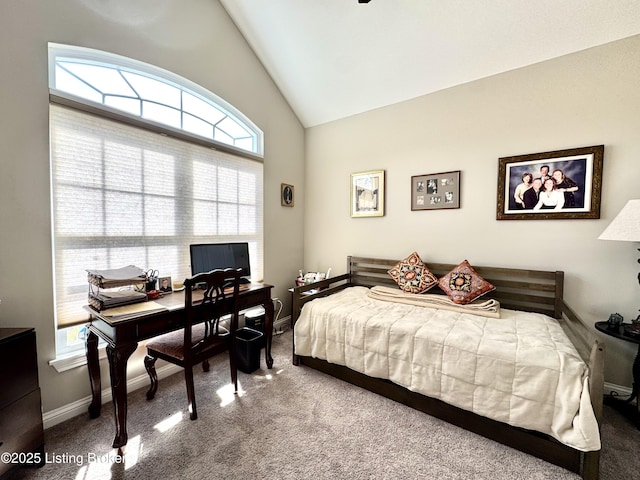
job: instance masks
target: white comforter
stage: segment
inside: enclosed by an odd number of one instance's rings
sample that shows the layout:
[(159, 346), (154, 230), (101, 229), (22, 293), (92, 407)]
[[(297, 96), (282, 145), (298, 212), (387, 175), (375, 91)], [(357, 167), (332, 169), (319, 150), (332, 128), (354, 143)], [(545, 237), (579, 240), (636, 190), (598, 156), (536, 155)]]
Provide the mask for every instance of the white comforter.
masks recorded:
[(556, 320), (544, 315), (503, 309), (499, 319), (471, 314), (377, 300), (368, 297), (368, 288), (352, 287), (332, 295), (306, 303), (294, 329), (296, 354), (315, 357), (345, 366), (372, 377), (387, 379), (412, 390), (475, 413), (512, 425), (549, 434), (561, 442), (582, 451), (600, 450), (599, 429), (590, 403), (587, 367)]

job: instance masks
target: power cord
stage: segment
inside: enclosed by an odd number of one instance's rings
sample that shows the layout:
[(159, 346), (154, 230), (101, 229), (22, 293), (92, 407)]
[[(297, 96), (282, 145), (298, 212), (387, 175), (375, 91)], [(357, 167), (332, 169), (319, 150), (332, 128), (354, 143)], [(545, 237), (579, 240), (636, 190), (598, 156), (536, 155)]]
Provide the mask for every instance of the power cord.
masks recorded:
[(274, 328), (273, 335), (280, 335), (284, 333), (284, 332), (283, 328), (278, 331), (275, 330), (275, 325), (278, 320), (283, 308), (283, 303), (280, 299), (276, 297), (276, 298), (272, 299), (279, 304), (279, 308), (277, 312), (273, 321)]
[(282, 311), (283, 307), (283, 302), (277, 297), (273, 299), (279, 304), (279, 308), (277, 313), (275, 316), (274, 323), (277, 321)]

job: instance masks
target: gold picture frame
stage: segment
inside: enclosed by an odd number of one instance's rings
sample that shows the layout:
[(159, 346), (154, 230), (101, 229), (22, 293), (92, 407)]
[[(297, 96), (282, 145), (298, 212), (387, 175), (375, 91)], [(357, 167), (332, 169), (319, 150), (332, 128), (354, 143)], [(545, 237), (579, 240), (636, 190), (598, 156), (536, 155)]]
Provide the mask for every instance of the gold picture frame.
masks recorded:
[[(604, 145), (586, 147), (499, 158), (497, 209), (496, 220), (539, 220), (562, 219), (600, 219), (600, 211)], [(553, 206), (551, 201), (553, 189), (564, 195), (557, 195), (558, 200)], [(549, 192), (545, 200), (539, 200), (546, 188)], [(548, 188), (544, 185), (549, 178), (553, 179)], [(531, 187), (526, 183), (531, 181)], [(536, 198), (532, 196), (535, 192)]]
[(355, 218), (362, 217), (373, 217), (384, 216), (385, 206), (385, 170), (371, 170), (373, 171), (360, 172), (351, 174), (351, 217)]
[(289, 184), (281, 183), (281, 205), (287, 207), (294, 207), (294, 186)]

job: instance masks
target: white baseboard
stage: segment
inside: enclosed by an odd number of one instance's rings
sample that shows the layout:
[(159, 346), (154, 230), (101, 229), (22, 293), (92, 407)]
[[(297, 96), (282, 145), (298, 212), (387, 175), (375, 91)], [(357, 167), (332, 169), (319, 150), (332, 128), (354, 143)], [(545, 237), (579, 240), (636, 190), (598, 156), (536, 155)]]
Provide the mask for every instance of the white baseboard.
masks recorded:
[(280, 334), (285, 332), (289, 330), (290, 326), (291, 319), (291, 315), (281, 318), (274, 322), (273, 326), (273, 330), (274, 334)]
[[(43, 412), (43, 422), (45, 430), (76, 416), (89, 413), (87, 411), (92, 399), (90, 395), (72, 403), (47, 412)], [(142, 388), (148, 388), (150, 384), (149, 376), (145, 373), (127, 381), (127, 391), (130, 392)], [(165, 378), (182, 370), (183, 369), (173, 364), (168, 364), (157, 369), (157, 374), (159, 379)], [(109, 387), (101, 391), (101, 400), (103, 405), (111, 401), (112, 397), (111, 388)]]
[(609, 395), (613, 392), (621, 397), (629, 397), (632, 392), (631, 388), (618, 385), (606, 382), (604, 384), (604, 394)]

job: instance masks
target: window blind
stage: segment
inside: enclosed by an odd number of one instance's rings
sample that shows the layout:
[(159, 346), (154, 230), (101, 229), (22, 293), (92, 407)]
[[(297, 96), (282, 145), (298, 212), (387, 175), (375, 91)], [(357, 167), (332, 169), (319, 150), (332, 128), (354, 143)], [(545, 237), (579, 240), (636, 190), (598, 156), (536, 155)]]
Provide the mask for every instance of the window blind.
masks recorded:
[(82, 307), (87, 304), (87, 269), (108, 269), (131, 265), (158, 270), (161, 276), (171, 276), (173, 281), (181, 282), (190, 275), (189, 244), (196, 243), (243, 241), (249, 242), (252, 279), (259, 282), (263, 277), (263, 166), (261, 162), (229, 154), (109, 119), (55, 104), (50, 104), (50, 124), (55, 303), (57, 326), (61, 328), (86, 322), (88, 313)]

